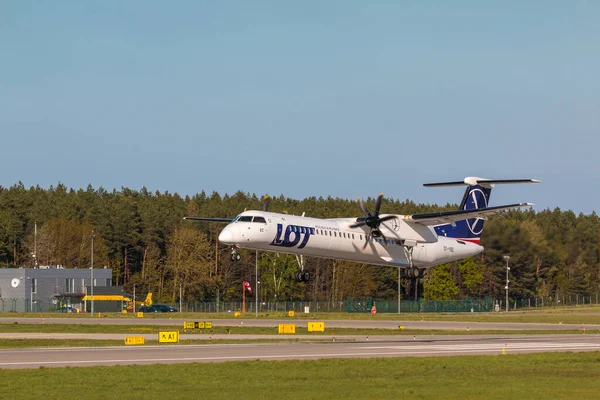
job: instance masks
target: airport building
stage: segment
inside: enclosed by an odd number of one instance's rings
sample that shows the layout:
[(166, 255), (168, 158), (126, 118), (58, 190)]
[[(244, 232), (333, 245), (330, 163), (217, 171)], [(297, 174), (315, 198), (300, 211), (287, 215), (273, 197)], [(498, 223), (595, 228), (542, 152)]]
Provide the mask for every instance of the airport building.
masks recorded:
[(92, 289), (89, 285), (93, 284), (95, 304), (94, 311), (109, 311), (97, 308), (103, 308), (102, 303), (96, 302), (96, 296), (103, 294), (122, 294), (122, 288), (112, 287), (112, 269), (105, 268), (95, 269), (86, 269), (66, 268), (59, 266), (47, 266), (35, 268), (0, 268), (0, 312), (26, 312), (33, 311), (37, 312), (60, 311), (89, 312)]

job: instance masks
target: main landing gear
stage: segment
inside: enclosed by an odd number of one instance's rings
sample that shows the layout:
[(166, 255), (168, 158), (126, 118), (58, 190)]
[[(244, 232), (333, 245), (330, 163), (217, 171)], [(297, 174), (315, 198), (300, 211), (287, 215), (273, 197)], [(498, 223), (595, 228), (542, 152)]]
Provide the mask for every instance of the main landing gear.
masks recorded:
[(423, 269), (420, 269), (416, 267), (412, 266), (413, 267), (408, 267), (405, 269), (405, 273), (408, 278), (412, 278), (416, 279), (424, 277), (423, 276)]
[(304, 282), (306, 283), (310, 281), (310, 273), (307, 271), (299, 270), (301, 271), (296, 271), (294, 275), (295, 277), (295, 281), (298, 282)]
[(413, 252), (416, 242), (410, 242), (406, 241), (403, 243), (403, 247), (409, 266), (405, 269), (405, 273), (408, 278), (418, 279), (423, 277), (424, 269), (420, 269), (414, 266), (413, 261)]
[(296, 255), (296, 259), (298, 264), (300, 268), (300, 270), (296, 271), (294, 275), (295, 279), (295, 281), (299, 283), (302, 282), (308, 283), (310, 280), (311, 276), (309, 272), (304, 270), (304, 258), (301, 254), (300, 256)]

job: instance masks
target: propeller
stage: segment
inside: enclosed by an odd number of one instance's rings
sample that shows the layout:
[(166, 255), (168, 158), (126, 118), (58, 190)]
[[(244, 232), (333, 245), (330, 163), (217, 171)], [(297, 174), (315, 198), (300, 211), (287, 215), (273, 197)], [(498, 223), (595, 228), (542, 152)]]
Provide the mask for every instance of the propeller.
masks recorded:
[(262, 200), (263, 200), (263, 204), (262, 202), (263, 207), (263, 211), (268, 211), (268, 207), (270, 202), (270, 197), (267, 195), (265, 195)]
[(374, 237), (383, 237), (387, 246), (387, 240), (379, 228), (381, 223), (395, 218), (395, 216), (391, 215), (383, 217), (379, 217), (382, 202), (384, 194), (380, 193), (376, 200), (374, 214), (371, 213), (366, 207), (360, 198), (357, 198), (357, 203), (365, 215), (365, 217), (360, 217), (356, 219), (356, 223), (350, 225), (350, 228), (355, 228), (365, 226), (369, 226), (370, 231), (366, 238), (363, 248), (367, 245), (368, 241)]

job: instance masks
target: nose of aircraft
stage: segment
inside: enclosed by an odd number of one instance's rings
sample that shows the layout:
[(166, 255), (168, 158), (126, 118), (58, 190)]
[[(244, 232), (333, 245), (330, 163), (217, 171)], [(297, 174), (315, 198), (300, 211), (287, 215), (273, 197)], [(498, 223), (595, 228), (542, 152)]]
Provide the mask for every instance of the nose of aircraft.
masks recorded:
[(234, 244), (234, 236), (233, 227), (232, 227), (228, 225), (223, 229), (219, 235), (218, 239), (221, 243), (228, 244)]

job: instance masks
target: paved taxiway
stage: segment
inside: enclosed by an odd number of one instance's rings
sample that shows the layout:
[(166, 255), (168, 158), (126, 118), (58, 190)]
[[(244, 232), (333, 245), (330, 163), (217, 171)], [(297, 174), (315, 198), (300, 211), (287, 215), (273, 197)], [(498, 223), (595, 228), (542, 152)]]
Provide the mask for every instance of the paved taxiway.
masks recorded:
[(463, 355), (491, 355), (542, 352), (578, 351), (600, 351), (600, 335), (549, 335), (545, 336), (511, 335), (491, 337), (482, 335), (465, 337), (451, 336), (438, 336), (429, 339), (415, 340), (411, 338), (382, 336), (355, 342), (301, 342), (241, 344), (173, 345), (148, 345), (133, 347), (100, 347), (84, 348), (20, 349), (0, 350), (0, 368), (25, 368), (108, 365), (155, 364), (162, 364), (256, 360), (309, 360), (331, 358), (413, 357)]
[[(590, 330), (600, 330), (600, 324), (572, 324), (538, 323), (488, 322), (425, 321), (377, 320), (324, 320), (326, 328), (398, 329), (401, 324), (406, 329), (451, 330), (476, 330), (553, 330), (557, 331), (566, 330), (578, 330), (582, 328)], [(90, 316), (89, 318), (82, 317), (72, 318), (38, 318), (6, 317), (0, 318), (0, 323), (43, 324), (90, 324), (113, 325), (136, 325), (183, 326), (185, 319), (175, 318), (99, 318)], [(298, 327), (306, 327), (309, 320), (287, 319), (212, 319), (213, 326), (233, 326), (266, 327), (277, 327), (278, 324), (293, 323)], [(203, 318), (196, 318), (197, 321)]]

